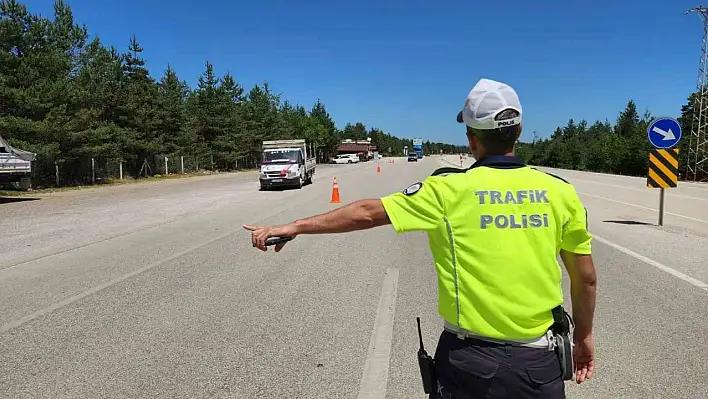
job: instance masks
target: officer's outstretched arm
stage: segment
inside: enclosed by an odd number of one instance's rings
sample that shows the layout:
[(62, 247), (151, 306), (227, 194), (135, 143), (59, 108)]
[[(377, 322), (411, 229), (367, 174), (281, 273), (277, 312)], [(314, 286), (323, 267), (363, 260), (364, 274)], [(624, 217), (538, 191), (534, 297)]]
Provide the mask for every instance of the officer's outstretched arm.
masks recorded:
[[(380, 199), (366, 199), (358, 201), (323, 214), (316, 215), (305, 219), (301, 219), (287, 224), (276, 226), (260, 226), (243, 225), (245, 229), (251, 231), (253, 245), (262, 251), (266, 251), (266, 240), (271, 237), (292, 237), (302, 234), (316, 234), (341, 233), (371, 228), (392, 223)], [(275, 251), (279, 252), (285, 244), (281, 243), (275, 246)]]
[(429, 230), (435, 228), (442, 218), (443, 212), (441, 196), (435, 178), (428, 178), (423, 182), (419, 182), (411, 185), (401, 192), (392, 194), (379, 199), (368, 199), (355, 202), (327, 213), (296, 221), (286, 226), (293, 235), (308, 234), (342, 233), (392, 224), (398, 233), (421, 230)]
[(294, 235), (305, 234), (317, 234), (340, 233), (372, 228), (384, 225), (391, 223), (382, 203), (381, 199), (364, 199), (349, 204), (326, 213), (295, 221), (291, 225)]
[[(266, 250), (266, 240), (271, 237), (278, 237), (283, 236), (292, 237), (303, 234), (321, 234), (342, 233), (372, 228), (390, 224), (400, 233), (408, 231), (425, 230), (433, 229), (442, 218), (442, 211), (441, 195), (435, 187), (435, 180), (428, 178), (425, 183), (419, 182), (408, 187), (401, 193), (397, 193), (378, 199), (370, 199), (360, 200), (328, 212), (292, 222), (284, 225), (263, 227), (244, 225), (245, 229), (252, 232), (253, 245), (262, 251)], [(280, 251), (284, 244), (278, 244), (275, 248), (276, 252)]]
[(572, 253), (561, 249), (560, 254), (571, 281), (571, 297), (576, 340), (582, 340), (586, 338), (591, 337), (595, 307), (596, 291), (596, 274), (594, 265), (591, 254), (584, 255)]

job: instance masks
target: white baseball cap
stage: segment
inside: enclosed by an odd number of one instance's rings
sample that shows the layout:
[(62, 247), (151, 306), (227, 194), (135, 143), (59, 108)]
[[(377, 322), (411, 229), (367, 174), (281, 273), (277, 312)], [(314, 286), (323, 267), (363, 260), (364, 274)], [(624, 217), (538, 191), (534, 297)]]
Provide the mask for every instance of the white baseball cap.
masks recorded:
[[(466, 98), (464, 108), (457, 114), (457, 122), (460, 123), (464, 122), (469, 127), (482, 130), (494, 129), (522, 124), (522, 108), (517, 94), (511, 87), (506, 84), (492, 80), (486, 79), (481, 79), (472, 89)], [(515, 118), (499, 120), (494, 120), (498, 114), (507, 109), (512, 109), (519, 112), (519, 116)]]

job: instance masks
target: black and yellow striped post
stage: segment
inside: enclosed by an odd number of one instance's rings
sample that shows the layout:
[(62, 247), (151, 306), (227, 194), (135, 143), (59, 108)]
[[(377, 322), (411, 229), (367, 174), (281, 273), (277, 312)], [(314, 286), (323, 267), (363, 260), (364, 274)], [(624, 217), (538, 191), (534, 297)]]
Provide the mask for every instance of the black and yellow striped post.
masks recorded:
[(655, 149), (650, 151), (649, 156), (649, 165), (647, 177), (647, 186), (651, 188), (660, 188), (660, 198), (659, 221), (659, 225), (663, 225), (665, 188), (673, 188), (677, 187), (678, 177), (678, 158), (679, 148), (672, 148), (670, 149)]
[(653, 188), (673, 188), (677, 187), (678, 175), (678, 148), (670, 149), (655, 149), (650, 151), (649, 158), (649, 166), (647, 180), (647, 186)]

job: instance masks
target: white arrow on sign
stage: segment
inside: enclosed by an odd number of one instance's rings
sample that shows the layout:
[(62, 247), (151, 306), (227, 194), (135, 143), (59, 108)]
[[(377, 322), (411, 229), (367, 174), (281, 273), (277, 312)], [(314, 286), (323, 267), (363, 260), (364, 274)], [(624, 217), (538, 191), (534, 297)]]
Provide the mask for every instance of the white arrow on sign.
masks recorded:
[(652, 131), (659, 134), (663, 136), (663, 140), (675, 140), (676, 138), (670, 127), (668, 131), (665, 131), (657, 127), (653, 127)]

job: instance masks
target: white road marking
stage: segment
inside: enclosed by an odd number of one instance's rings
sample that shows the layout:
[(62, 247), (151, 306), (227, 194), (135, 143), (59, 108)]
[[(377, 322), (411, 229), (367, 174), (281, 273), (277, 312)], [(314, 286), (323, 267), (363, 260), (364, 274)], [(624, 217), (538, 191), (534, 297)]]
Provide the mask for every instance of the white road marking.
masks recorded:
[[(639, 188), (623, 186), (615, 184), (606, 183), (590, 180), (578, 179), (574, 178), (570, 181), (571, 183), (578, 182), (584, 182), (592, 184), (596, 184), (601, 185), (636, 191), (641, 191), (648, 192), (653, 189), (647, 188)], [(682, 195), (671, 192), (673, 190), (666, 190), (666, 196), (696, 200), (704, 201), (708, 201), (708, 198), (703, 198), (691, 196)]]
[(382, 290), (370, 341), (368, 354), (359, 389), (358, 399), (371, 398), (385, 399), (386, 395), (391, 348), (399, 272), (397, 268), (388, 268), (384, 277)]
[(28, 256), (11, 259), (8, 263), (0, 266), (0, 274), (4, 271), (8, 271), (12, 268), (32, 262), (57, 255), (80, 249), (104, 242), (153, 229), (160, 227), (164, 227), (173, 223), (184, 220), (183, 217), (182, 219), (170, 220), (166, 222), (160, 222), (142, 227), (137, 229), (110, 235), (94, 241), (89, 241), (82, 244), (71, 246), (67, 246), (50, 249), (44, 253), (28, 255)]
[(105, 289), (158, 266), (178, 258), (198, 249), (225, 238), (242, 229), (237, 229), (228, 232), (179, 252), (126, 274), (113, 279), (103, 284), (94, 287), (88, 290), (53, 304), (23, 317), (0, 326), (0, 334), (4, 333), (12, 329), (46, 315)]
[(593, 238), (617, 250), (635, 258), (669, 274), (670, 274), (703, 290), (708, 291), (708, 284), (680, 272), (674, 269), (628, 249), (612, 242), (606, 239), (593, 234)]
[[(542, 169), (547, 169), (557, 171), (564, 173), (582, 175), (591, 175), (604, 177), (621, 180), (639, 180), (646, 181), (646, 177), (622, 175), (617, 175), (605, 173), (585, 171), (581, 171), (566, 169), (554, 168), (542, 166), (533, 166)], [(681, 180), (683, 181), (679, 181), (680, 188), (703, 190), (708, 190), (708, 185), (701, 182), (685, 181)]]
[[(591, 197), (601, 199), (608, 201), (630, 206), (638, 208), (655, 212), (658, 212), (658, 209), (651, 208), (638, 205), (609, 198), (595, 195), (583, 192), (577, 191), (577, 193)], [(665, 211), (664, 214), (683, 218), (704, 223), (708, 223), (708, 220), (699, 219), (687, 216)]]
[(708, 190), (708, 187), (702, 186), (698, 186), (699, 183), (689, 182), (692, 185), (687, 185), (685, 182), (681, 181), (679, 183), (681, 188), (687, 188), (701, 190)]

